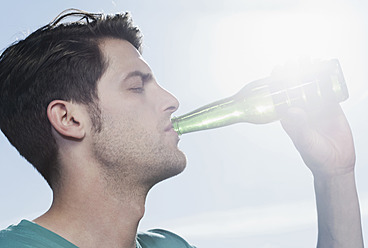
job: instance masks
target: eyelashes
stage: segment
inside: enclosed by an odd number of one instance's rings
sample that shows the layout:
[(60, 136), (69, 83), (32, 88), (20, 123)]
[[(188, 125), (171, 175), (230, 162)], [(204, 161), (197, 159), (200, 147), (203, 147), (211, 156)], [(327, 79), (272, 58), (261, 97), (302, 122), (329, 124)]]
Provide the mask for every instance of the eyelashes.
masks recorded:
[(135, 88), (130, 88), (129, 90), (135, 93), (143, 93), (144, 91), (144, 87), (133, 87)]

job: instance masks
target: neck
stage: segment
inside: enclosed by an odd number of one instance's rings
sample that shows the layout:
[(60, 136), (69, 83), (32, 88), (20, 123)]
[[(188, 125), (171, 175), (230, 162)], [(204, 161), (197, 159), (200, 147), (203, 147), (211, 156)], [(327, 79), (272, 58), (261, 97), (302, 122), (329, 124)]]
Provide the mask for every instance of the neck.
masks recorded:
[(58, 234), (77, 246), (81, 248), (88, 247), (104, 247), (135, 248), (136, 244), (136, 237), (139, 221), (143, 217), (145, 208), (145, 201), (148, 190), (139, 190), (135, 187), (124, 187), (124, 191), (120, 190), (113, 192), (106, 184), (106, 180), (88, 175), (84, 175), (75, 180), (71, 180), (62, 184), (61, 190), (54, 192), (54, 200), (52, 205), (48, 212), (35, 220), (36, 223)]

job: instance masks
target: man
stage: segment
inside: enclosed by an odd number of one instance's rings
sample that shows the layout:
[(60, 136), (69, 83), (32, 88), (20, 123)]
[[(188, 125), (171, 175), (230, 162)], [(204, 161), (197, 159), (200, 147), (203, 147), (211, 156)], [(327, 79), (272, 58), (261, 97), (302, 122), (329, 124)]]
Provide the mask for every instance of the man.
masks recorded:
[[(44, 214), (31, 222), (27, 220), (0, 232), (0, 247), (118, 247), (122, 248), (145, 247), (193, 247), (177, 235), (163, 230), (155, 230), (137, 234), (138, 224), (144, 213), (146, 195), (153, 185), (182, 172), (186, 164), (185, 156), (177, 147), (178, 137), (170, 123), (171, 115), (178, 107), (178, 101), (158, 85), (149, 66), (141, 56), (141, 37), (139, 29), (134, 27), (128, 14), (109, 16), (73, 11), (64, 13), (53, 22), (32, 33), (29, 37), (9, 47), (0, 57), (0, 127), (9, 140), (18, 150), (46, 179), (53, 191), (53, 202), (51, 208)], [(359, 207), (355, 188), (354, 173), (355, 155), (350, 129), (339, 106), (335, 106), (335, 111), (330, 112), (330, 116), (321, 120), (312, 118), (300, 109), (292, 109), (282, 123), (314, 175), (319, 221), (319, 234), (318, 247), (362, 247)], [(68, 16), (81, 16), (81, 21), (59, 24)]]

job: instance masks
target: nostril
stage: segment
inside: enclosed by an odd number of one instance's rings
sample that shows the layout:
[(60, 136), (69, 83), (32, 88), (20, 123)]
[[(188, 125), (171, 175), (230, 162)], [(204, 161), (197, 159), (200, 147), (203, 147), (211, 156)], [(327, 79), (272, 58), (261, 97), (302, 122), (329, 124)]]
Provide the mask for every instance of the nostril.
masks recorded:
[(177, 108), (176, 106), (171, 106), (169, 107), (164, 111), (167, 111), (174, 112), (178, 109)]
[(167, 99), (167, 104), (169, 105), (166, 105), (165, 111), (174, 112), (178, 109), (179, 105), (179, 102), (175, 96), (174, 96), (170, 93), (166, 91), (167, 93), (168, 98)]

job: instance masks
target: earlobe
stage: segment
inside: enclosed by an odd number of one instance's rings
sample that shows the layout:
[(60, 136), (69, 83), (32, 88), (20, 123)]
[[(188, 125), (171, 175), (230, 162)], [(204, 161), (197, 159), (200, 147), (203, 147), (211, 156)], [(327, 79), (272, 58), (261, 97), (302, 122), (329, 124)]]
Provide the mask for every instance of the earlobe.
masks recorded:
[(48, 106), (47, 111), (47, 115), (50, 122), (53, 127), (57, 132), (63, 136), (75, 139), (82, 139), (85, 135), (85, 131), (82, 120), (79, 115), (75, 105), (69, 102), (61, 100), (53, 100)]

